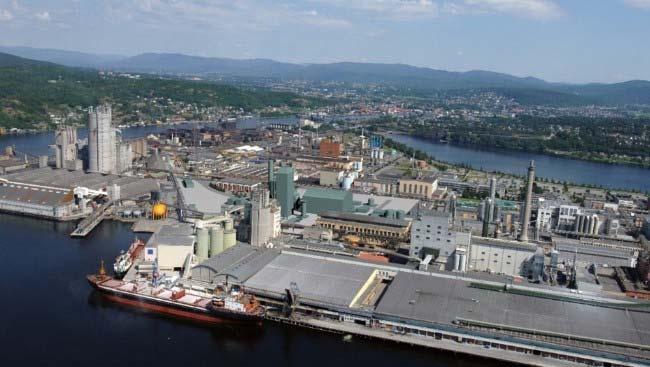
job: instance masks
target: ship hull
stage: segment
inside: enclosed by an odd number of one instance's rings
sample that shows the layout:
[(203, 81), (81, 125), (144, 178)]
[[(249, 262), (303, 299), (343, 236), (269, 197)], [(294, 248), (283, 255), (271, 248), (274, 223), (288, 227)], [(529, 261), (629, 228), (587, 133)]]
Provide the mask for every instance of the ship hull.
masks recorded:
[(229, 312), (225, 310), (216, 313), (214, 309), (202, 309), (177, 302), (167, 302), (149, 297), (145, 297), (101, 286), (101, 281), (98, 281), (97, 276), (88, 276), (88, 281), (92, 287), (102, 295), (106, 299), (118, 304), (138, 309), (150, 311), (160, 314), (203, 324), (210, 325), (229, 323), (261, 324), (262, 317), (255, 315), (250, 315), (233, 312)]

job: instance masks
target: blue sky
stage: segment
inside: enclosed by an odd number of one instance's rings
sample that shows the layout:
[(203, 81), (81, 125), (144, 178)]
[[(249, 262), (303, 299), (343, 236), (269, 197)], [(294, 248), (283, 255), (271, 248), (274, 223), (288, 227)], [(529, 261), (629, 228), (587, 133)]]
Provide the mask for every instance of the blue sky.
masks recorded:
[(144, 52), (177, 52), (195, 55), (240, 58), (265, 58), (293, 62), (321, 62), (352, 61), (400, 63), (457, 71), (481, 69), (564, 82), (614, 82), (633, 79), (650, 79), (650, 0), (302, 0), (36, 0), (30, 1), (0, 0), (0, 44), (56, 48), (89, 52), (133, 55)]

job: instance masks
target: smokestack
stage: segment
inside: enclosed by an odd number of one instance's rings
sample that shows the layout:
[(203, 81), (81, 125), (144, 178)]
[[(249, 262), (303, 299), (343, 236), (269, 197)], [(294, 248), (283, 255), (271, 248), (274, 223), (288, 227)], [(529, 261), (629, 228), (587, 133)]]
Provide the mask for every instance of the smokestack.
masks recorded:
[(451, 195), (450, 204), (450, 209), (452, 221), (452, 225), (454, 225), (455, 224), (457, 207), (457, 199), (455, 194), (453, 194)]
[(521, 226), (522, 228), (519, 238), (520, 242), (528, 242), (528, 228), (531, 217), (531, 211), (532, 193), (533, 185), (535, 177), (535, 169), (534, 162), (535, 161), (531, 160), (528, 170), (527, 188), (526, 192), (523, 221)]
[(273, 159), (269, 159), (267, 163), (268, 165), (268, 186), (270, 197), (271, 198), (276, 198), (276, 184), (274, 174), (274, 163)]
[(489, 225), (490, 225), (493, 208), (493, 204), (492, 199), (488, 198), (486, 201), (486, 203), (484, 211), (482, 221), (483, 219), (482, 226), (482, 236), (486, 238), (489, 234)]

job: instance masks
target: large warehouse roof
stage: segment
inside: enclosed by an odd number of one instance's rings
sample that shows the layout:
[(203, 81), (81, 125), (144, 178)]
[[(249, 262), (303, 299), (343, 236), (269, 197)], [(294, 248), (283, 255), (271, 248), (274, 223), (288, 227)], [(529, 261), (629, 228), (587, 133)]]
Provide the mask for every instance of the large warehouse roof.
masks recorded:
[(227, 274), (230, 281), (234, 281), (238, 283), (242, 283), (258, 272), (266, 265), (274, 259), (280, 253), (273, 250), (269, 250), (240, 243), (208, 259), (196, 266), (192, 270), (192, 280), (208, 284), (214, 284), (224, 280)]
[(373, 268), (346, 263), (332, 262), (301, 255), (282, 253), (260, 271), (244, 283), (247, 288), (261, 290), (277, 294), (284, 294), (292, 282), (296, 283), (300, 292), (301, 302), (312, 302), (348, 307), (357, 293), (373, 273)]
[(561, 301), (473, 288), (466, 281), (428, 276), (420, 274), (399, 272), (377, 306), (376, 313), (411, 319), (416, 319), (445, 324), (449, 324), (458, 317), (496, 324), (548, 332), (561, 333), (641, 345), (650, 345), (650, 313), (594, 306), (580, 303)]
[(135, 177), (112, 175), (106, 175), (98, 173), (86, 173), (82, 171), (71, 171), (63, 169), (55, 169), (47, 167), (13, 173), (3, 176), (7, 180), (35, 185), (39, 185), (64, 189), (72, 189), (76, 187), (86, 187), (95, 190), (101, 190), (111, 185), (115, 184), (121, 187), (120, 193), (123, 198), (136, 197), (144, 195), (158, 189), (158, 183), (154, 180)]

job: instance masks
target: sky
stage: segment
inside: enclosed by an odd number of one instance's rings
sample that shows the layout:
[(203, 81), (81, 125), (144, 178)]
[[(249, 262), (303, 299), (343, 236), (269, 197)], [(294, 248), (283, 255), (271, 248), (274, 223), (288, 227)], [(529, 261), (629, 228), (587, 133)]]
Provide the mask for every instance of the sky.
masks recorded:
[(0, 0), (0, 44), (6, 46), (22, 46), (63, 49), (95, 53), (131, 55), (147, 52), (171, 52), (202, 56), (240, 58), (264, 58), (297, 63), (324, 63), (341, 61), (399, 63), (453, 71), (488, 70), (523, 76), (532, 76), (555, 82), (616, 82), (635, 79), (650, 80), (650, 0), (282, 0)]

